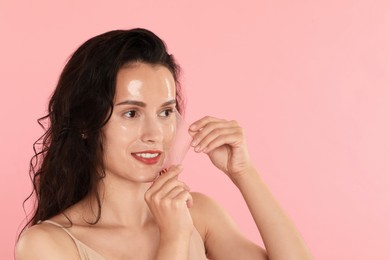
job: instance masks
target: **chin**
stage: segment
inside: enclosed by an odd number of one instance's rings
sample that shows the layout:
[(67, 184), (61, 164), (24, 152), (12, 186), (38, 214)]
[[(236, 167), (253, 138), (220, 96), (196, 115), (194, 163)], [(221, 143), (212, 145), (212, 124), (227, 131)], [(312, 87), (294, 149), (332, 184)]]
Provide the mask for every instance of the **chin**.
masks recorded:
[(141, 182), (142, 182), (146, 183), (155, 181), (158, 176), (160, 175), (161, 167), (160, 168), (151, 170), (148, 170), (144, 169), (140, 171), (140, 174), (139, 174), (137, 179)]

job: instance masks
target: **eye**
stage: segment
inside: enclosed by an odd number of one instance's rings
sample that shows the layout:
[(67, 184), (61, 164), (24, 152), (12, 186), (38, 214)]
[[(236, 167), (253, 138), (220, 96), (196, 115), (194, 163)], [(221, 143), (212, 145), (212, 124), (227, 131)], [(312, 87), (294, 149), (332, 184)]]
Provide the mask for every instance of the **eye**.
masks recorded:
[(168, 109), (166, 109), (161, 112), (160, 112), (159, 116), (165, 117), (169, 117), (173, 112), (174, 114), (174, 109), (170, 108)]
[(130, 110), (132, 111), (127, 111), (124, 115), (129, 118), (135, 118), (138, 114), (136, 110)]

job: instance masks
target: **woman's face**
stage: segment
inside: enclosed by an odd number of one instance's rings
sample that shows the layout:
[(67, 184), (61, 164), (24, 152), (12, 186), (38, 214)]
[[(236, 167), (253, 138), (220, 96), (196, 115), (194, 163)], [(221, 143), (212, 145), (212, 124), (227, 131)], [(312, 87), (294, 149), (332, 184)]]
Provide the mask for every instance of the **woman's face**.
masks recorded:
[(114, 106), (112, 115), (108, 122), (103, 129), (103, 141), (104, 155), (103, 159), (106, 175), (136, 182), (150, 182), (154, 180), (160, 172), (164, 159), (172, 141), (176, 123), (175, 110), (176, 112), (176, 99), (175, 82), (172, 74), (166, 67), (159, 65), (151, 65), (143, 63), (135, 63), (120, 69), (117, 75), (116, 92), (114, 100)]

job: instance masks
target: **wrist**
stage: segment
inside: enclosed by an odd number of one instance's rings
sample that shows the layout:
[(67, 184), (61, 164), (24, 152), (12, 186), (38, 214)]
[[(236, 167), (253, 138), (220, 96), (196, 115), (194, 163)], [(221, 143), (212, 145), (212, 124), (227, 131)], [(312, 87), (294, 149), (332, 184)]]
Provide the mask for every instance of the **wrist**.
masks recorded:
[(169, 259), (170, 260), (178, 260), (187, 259), (188, 255), (189, 248), (190, 242), (190, 237), (186, 237), (178, 234), (175, 236), (163, 234), (160, 234), (160, 241), (158, 251), (156, 257), (156, 259), (161, 260)]
[(256, 169), (253, 165), (249, 165), (251, 166), (246, 167), (246, 169), (241, 171), (242, 172), (230, 175), (233, 182), (239, 189), (246, 183), (250, 182), (256, 179), (260, 178), (260, 177)]
[(160, 245), (161, 243), (168, 244), (185, 244), (190, 240), (193, 230), (189, 231), (185, 231), (183, 230), (174, 232), (170, 231), (164, 231), (160, 230)]

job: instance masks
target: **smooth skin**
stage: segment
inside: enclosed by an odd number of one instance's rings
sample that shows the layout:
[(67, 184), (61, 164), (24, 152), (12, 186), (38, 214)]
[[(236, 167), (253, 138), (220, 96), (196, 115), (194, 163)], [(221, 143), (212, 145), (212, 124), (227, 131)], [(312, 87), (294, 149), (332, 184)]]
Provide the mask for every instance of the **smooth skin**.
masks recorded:
[[(157, 170), (162, 164), (146, 166), (129, 155), (146, 150), (161, 151), (163, 156), (172, 139), (168, 127), (170, 120), (174, 120), (169, 111), (175, 108), (170, 101), (175, 99), (175, 85), (172, 75), (165, 67), (139, 63), (119, 70), (117, 78), (117, 90), (114, 102), (114, 110), (111, 118), (103, 130), (104, 136), (106, 175), (98, 187), (102, 201), (102, 214), (98, 223), (94, 225), (87, 224), (94, 221), (97, 211), (96, 202), (93, 196), (89, 196), (51, 219), (65, 226), (69, 226), (69, 231), (81, 241), (107, 259), (155, 259), (162, 260), (205, 259), (205, 250), (209, 259), (223, 260), (252, 259), (312, 259), (310, 253), (295, 227), (278, 205), (250, 161), (242, 128), (234, 121), (228, 121), (211, 117), (205, 117), (193, 123), (189, 129), (195, 151), (207, 154), (214, 165), (227, 175), (241, 192), (256, 223), (265, 245), (265, 250), (247, 239), (242, 235), (230, 217), (218, 204), (203, 194), (191, 192), (189, 187), (178, 179), (183, 170), (182, 166), (172, 166), (160, 177)], [(51, 224), (43, 223), (32, 227), (23, 233), (16, 246), (16, 259), (80, 259), (74, 242), (63, 230)], [(129, 100), (142, 102), (141, 106), (132, 104)], [(74, 225), (69, 225), (69, 218)]]

